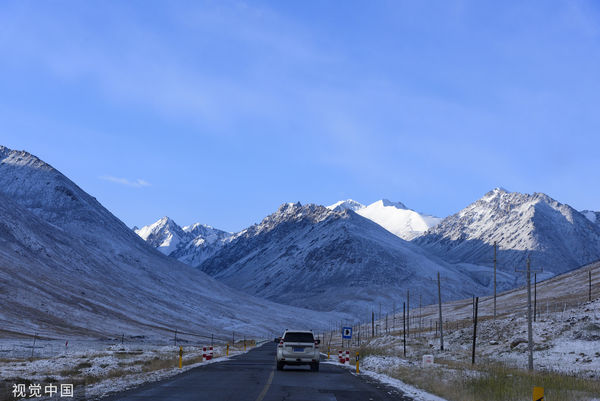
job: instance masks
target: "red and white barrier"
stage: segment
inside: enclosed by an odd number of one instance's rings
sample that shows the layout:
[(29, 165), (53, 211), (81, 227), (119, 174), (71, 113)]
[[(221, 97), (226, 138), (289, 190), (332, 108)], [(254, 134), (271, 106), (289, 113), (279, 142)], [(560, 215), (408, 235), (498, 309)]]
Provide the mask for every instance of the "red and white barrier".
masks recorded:
[(343, 356), (343, 352), (344, 351), (340, 350), (338, 352), (338, 359), (340, 364), (344, 364), (345, 360)]
[(209, 353), (209, 360), (212, 360), (213, 358), (213, 348), (211, 345)]
[(207, 360), (207, 356), (206, 347), (203, 347), (203, 361), (206, 361)]
[(345, 360), (345, 364), (349, 365), (350, 363), (349, 350), (346, 350)]

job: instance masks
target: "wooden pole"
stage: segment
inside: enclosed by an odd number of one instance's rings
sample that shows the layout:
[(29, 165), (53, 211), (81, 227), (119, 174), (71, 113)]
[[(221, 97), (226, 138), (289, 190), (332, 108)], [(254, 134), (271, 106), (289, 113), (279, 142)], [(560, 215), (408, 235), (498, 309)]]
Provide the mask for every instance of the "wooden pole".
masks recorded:
[(406, 305), (407, 304), (403, 303), (403, 347), (404, 357), (406, 357)]
[(496, 276), (497, 254), (497, 243), (498, 242), (494, 241), (494, 320), (496, 319), (497, 309), (496, 310), (497, 305), (496, 300), (497, 302), (496, 288), (496, 284), (497, 284), (496, 280)]
[(527, 277), (528, 299), (528, 346), (529, 350), (528, 361), (528, 370), (533, 370), (533, 341), (532, 328), (531, 293), (531, 284), (530, 275), (531, 271), (530, 266), (530, 259), (528, 256), (527, 263)]
[(476, 297), (474, 305), (474, 325), (473, 336), (472, 357), (472, 364), (476, 363), (475, 362), (475, 357), (476, 341), (477, 329), (478, 309), (478, 297)]
[(376, 336), (375, 335), (374, 326), (374, 313), (372, 310), (371, 322), (372, 320), (372, 337)]
[(444, 351), (443, 332), (442, 308), (441, 293), (440, 274), (438, 271), (437, 275), (438, 281), (438, 295), (439, 315), (439, 319), (440, 339), (440, 350)]

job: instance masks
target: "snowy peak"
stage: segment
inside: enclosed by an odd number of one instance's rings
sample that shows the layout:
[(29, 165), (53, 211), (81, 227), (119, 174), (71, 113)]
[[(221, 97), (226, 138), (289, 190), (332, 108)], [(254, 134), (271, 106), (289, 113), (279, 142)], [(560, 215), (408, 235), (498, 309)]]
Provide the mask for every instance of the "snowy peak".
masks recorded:
[(356, 211), (365, 207), (365, 205), (351, 199), (346, 199), (348, 200), (339, 201), (329, 206), (326, 207), (329, 209), (335, 211), (349, 210)]
[(165, 216), (154, 223), (143, 227), (134, 231), (150, 245), (154, 247), (166, 255), (168, 255), (175, 250), (182, 241), (188, 236), (186, 232), (170, 218)]
[(182, 228), (171, 219), (167, 217), (166, 216), (154, 223), (135, 230), (136, 233), (150, 245), (166, 255), (174, 258), (189, 265), (196, 266), (207, 258), (211, 256), (219, 250), (223, 245), (231, 240), (233, 234), (201, 223), (196, 223)]
[(430, 228), (438, 224), (442, 219), (433, 216), (422, 214), (410, 209), (401, 202), (393, 202), (387, 199), (382, 199), (366, 206), (349, 198), (348, 200), (339, 201), (334, 204), (327, 207), (329, 209), (336, 212), (350, 210), (378, 224), (387, 230), (401, 238), (407, 240), (411, 240), (421, 235)]
[(421, 214), (413, 210), (409, 209), (401, 202), (392, 202), (386, 199), (382, 199), (371, 204), (357, 211), (358, 214), (371, 220), (397, 236), (406, 240), (410, 240), (421, 235), (430, 228), (438, 224), (442, 219), (432, 216)]

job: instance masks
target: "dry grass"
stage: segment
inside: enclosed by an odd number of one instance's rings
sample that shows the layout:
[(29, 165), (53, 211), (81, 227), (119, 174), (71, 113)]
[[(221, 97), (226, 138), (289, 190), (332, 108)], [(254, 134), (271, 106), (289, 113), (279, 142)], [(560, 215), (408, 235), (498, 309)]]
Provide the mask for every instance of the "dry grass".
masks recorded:
[[(581, 378), (557, 372), (529, 372), (525, 370), (508, 367), (500, 363), (491, 361), (480, 361), (480, 364), (474, 366), (468, 363), (438, 359), (435, 367), (423, 368), (418, 365), (402, 366), (396, 366), (383, 373), (451, 401), (521, 401), (531, 399), (533, 386), (544, 387), (546, 398), (553, 401), (584, 401), (592, 399), (600, 393), (600, 382)], [(377, 347), (362, 346), (359, 350), (363, 357), (368, 355), (379, 356), (390, 355), (385, 350)]]

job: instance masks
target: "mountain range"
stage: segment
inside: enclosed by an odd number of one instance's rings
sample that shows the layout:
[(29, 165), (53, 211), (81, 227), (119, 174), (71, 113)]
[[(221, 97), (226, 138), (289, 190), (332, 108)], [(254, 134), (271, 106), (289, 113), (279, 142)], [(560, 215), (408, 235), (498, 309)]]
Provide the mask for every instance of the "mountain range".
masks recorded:
[[(436, 298), (430, 281), (438, 270), (451, 279), (444, 291), (447, 297), (462, 297), (477, 293), (490, 294), (492, 284), (493, 246), (497, 243), (498, 288), (504, 289), (512, 288), (523, 281), (514, 268), (523, 268), (529, 256), (535, 269), (544, 269), (537, 275), (541, 280), (600, 259), (600, 231), (593, 212), (580, 212), (543, 194), (522, 194), (496, 188), (459, 212), (442, 219), (418, 213), (408, 208), (404, 204), (383, 199), (367, 206), (351, 199), (340, 201), (325, 208), (317, 205), (285, 204), (261, 222), (229, 237), (212, 248), (212, 255), (192, 264), (226, 284), (257, 296), (292, 305), (301, 305), (320, 310), (359, 311), (363, 314), (375, 304), (400, 302), (409, 287), (429, 302)], [(348, 288), (358, 289), (352, 301), (347, 298)], [(193, 252), (194, 247), (180, 244), (180, 248)]]
[[(393, 303), (400, 304), (408, 289), (416, 296), (421, 295), (423, 302), (433, 302), (437, 295), (437, 287), (433, 281), (438, 271), (445, 278), (444, 293), (451, 298), (463, 297), (488, 290), (491, 275), (489, 268), (464, 264), (450, 264), (393, 234), (379, 225), (349, 209), (331, 209), (314, 204), (286, 203), (262, 221), (239, 233), (213, 256), (202, 263), (198, 268), (230, 286), (269, 300), (318, 310), (347, 312), (365, 316), (380, 302), (389, 310)], [(500, 277), (500, 282), (507, 283), (512, 279), (507, 275)]]

